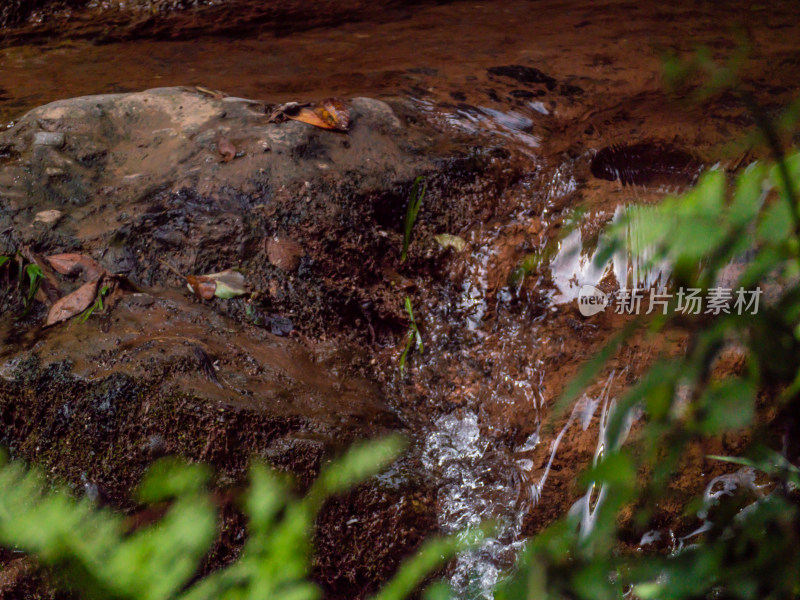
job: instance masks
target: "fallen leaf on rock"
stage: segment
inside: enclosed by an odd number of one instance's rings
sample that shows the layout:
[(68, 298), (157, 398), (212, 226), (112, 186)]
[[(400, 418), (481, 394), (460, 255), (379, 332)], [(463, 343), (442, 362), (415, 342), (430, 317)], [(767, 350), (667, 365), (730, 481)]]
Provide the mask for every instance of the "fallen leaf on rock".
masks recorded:
[(95, 300), (97, 294), (100, 278), (83, 284), (83, 285), (73, 292), (55, 302), (50, 309), (46, 321), (45, 326), (50, 326), (67, 320), (79, 314), (91, 306)]
[(267, 120), (271, 123), (277, 123), (284, 122), (290, 114), (297, 114), (301, 108), (312, 106), (308, 103), (289, 102), (275, 106), (269, 115)]
[(246, 281), (243, 273), (236, 269), (229, 269), (218, 273), (208, 274), (204, 276), (216, 282), (216, 296), (223, 299), (228, 299), (246, 294)]
[(93, 280), (101, 275), (106, 274), (106, 270), (90, 257), (84, 255), (69, 253), (49, 256), (45, 258), (55, 271), (63, 275), (74, 276), (80, 274), (86, 280)]
[(229, 299), (246, 294), (246, 283), (244, 275), (241, 271), (234, 269), (227, 269), (225, 271), (198, 276), (187, 276), (186, 278), (188, 289), (203, 299), (208, 300), (216, 296), (222, 299)]
[(271, 264), (287, 272), (294, 272), (299, 266), (301, 257), (305, 255), (303, 247), (298, 243), (290, 239), (285, 238), (273, 237), (267, 243), (266, 248), (268, 258)]
[(281, 123), (285, 121), (290, 114), (295, 115), (298, 113), (301, 108), (310, 106), (310, 103), (301, 104), (296, 102), (290, 102), (275, 106), (268, 116), (267, 121), (270, 123)]
[(350, 120), (349, 112), (341, 101), (336, 99), (326, 99), (319, 104), (312, 108), (302, 107), (294, 114), (286, 113), (286, 116), (291, 119), (303, 122), (325, 129), (343, 131), (349, 130)]
[(190, 275), (186, 276), (187, 286), (190, 291), (199, 297), (205, 300), (210, 300), (215, 296), (216, 290), (216, 283), (214, 280), (201, 276), (194, 276)]
[(308, 108), (302, 108), (295, 114), (287, 114), (286, 116), (290, 119), (306, 123), (318, 127), (326, 129), (333, 129), (312, 109)]
[(443, 249), (452, 248), (458, 252), (464, 249), (466, 242), (462, 237), (445, 233), (434, 236), (434, 238)]
[(349, 111), (341, 100), (334, 98), (329, 98), (322, 101), (316, 106), (314, 110), (318, 117), (329, 126), (329, 128), (341, 131), (348, 131), (350, 124), (350, 118)]
[(222, 157), (222, 162), (229, 162), (235, 158), (237, 152), (235, 147), (226, 137), (220, 137), (217, 143), (217, 147), (218, 151)]
[(341, 100), (333, 98), (328, 98), (315, 105), (292, 102), (277, 106), (270, 114), (268, 122), (282, 122), (288, 119), (300, 121), (324, 129), (342, 131), (348, 131), (350, 124), (350, 118), (349, 111)]

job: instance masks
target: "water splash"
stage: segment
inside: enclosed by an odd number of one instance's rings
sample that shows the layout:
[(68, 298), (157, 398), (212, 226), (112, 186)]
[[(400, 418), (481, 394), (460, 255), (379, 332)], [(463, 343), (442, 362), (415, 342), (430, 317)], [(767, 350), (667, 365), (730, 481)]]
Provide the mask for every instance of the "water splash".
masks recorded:
[(642, 210), (648, 209), (633, 205), (617, 207), (609, 224), (613, 226), (625, 221), (626, 227), (627, 247), (616, 250), (608, 261), (603, 264), (597, 262), (597, 250), (585, 247), (580, 228), (573, 229), (559, 244), (558, 250), (550, 265), (552, 279), (556, 289), (551, 300), (557, 304), (574, 301), (583, 285), (597, 286), (601, 281), (612, 276), (620, 288), (629, 289), (657, 289), (665, 287), (669, 282), (671, 274), (671, 266), (667, 261), (655, 261), (655, 250), (652, 246), (641, 225), (643, 219)]
[[(489, 107), (462, 105), (449, 110), (438, 107), (432, 101), (419, 98), (411, 98), (415, 105), (429, 116), (431, 120), (445, 127), (449, 127), (468, 134), (489, 136), (489, 138), (498, 137), (508, 141), (523, 154), (533, 158), (538, 156), (536, 152), (541, 143), (540, 138), (533, 133), (534, 127), (533, 119), (519, 111), (503, 111)], [(531, 116), (540, 116), (547, 113), (541, 110), (545, 107), (534, 104), (531, 108)]]
[(438, 494), (439, 512), (439, 524), (444, 533), (462, 535), (490, 521), (498, 525), (495, 534), (484, 541), (477, 549), (460, 554), (456, 560), (450, 584), (461, 597), (491, 599), (502, 570), (511, 566), (521, 546), (522, 512), (519, 505), (521, 500), (519, 489), (507, 483), (518, 476), (519, 467), (507, 456), (490, 448), (490, 443), (481, 432), (476, 413), (469, 411), (441, 416), (424, 442), (423, 463), (428, 470), (436, 474), (441, 482)]
[[(585, 430), (597, 405), (602, 404), (599, 421), (598, 440), (593, 457), (593, 465), (597, 465), (602, 459), (608, 449), (616, 450), (624, 443), (628, 436), (632, 425), (641, 415), (641, 410), (633, 409), (628, 412), (618, 438), (614, 440), (610, 439), (608, 433), (609, 416), (613, 413), (616, 403), (616, 399), (611, 397), (612, 384), (617, 373), (613, 369), (607, 378), (601, 391), (597, 398), (593, 399), (585, 395), (582, 399), (586, 406), (585, 413), (590, 415), (583, 420)], [(580, 520), (580, 536), (585, 537), (591, 532), (595, 525), (597, 508), (601, 505), (607, 494), (607, 486), (603, 485), (598, 486), (593, 481), (589, 486), (587, 492), (571, 507), (569, 514), (578, 516)]]

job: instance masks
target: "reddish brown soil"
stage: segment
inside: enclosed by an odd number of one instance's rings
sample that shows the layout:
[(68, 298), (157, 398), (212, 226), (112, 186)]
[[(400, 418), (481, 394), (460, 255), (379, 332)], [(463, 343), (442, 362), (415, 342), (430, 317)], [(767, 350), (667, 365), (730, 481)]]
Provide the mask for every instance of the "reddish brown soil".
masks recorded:
[(256, 31), (268, 31), (283, 35), (319, 27), (340, 25), (345, 22), (366, 20), (381, 22), (407, 17), (413, 8), (426, 1), (372, 0), (319, 0), (311, 4), (302, 0), (253, 2), (249, 0), (219, 0), (215, 2), (192, 0), (106, 0), (101, 3), (93, 3), (88, 0), (8, 0), (0, 10), (0, 23), (3, 45), (17, 44), (22, 40), (39, 40), (63, 36), (65, 30), (69, 30), (69, 37), (90, 39), (103, 42), (150, 37), (164, 39), (190, 39), (200, 35), (241, 35)]

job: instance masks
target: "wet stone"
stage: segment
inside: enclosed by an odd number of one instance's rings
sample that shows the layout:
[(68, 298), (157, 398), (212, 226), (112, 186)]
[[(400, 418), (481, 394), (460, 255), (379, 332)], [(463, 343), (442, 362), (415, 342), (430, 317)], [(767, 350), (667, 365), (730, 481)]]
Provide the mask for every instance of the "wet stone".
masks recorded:
[(63, 147), (65, 143), (65, 134), (60, 132), (37, 132), (34, 136), (34, 146), (47, 146), (57, 148)]
[[(0, 376), (31, 362), (26, 377), (0, 381), (0, 421), (11, 424), (4, 434), (21, 457), (53, 466), (79, 487), (81, 469), (91, 483), (105, 487), (116, 504), (124, 504), (144, 465), (164, 452), (211, 464), (230, 481), (244, 480), (248, 457), (259, 454), (310, 483), (323, 459), (359, 439), (378, 437), (405, 427), (369, 369), (367, 340), (387, 340), (403, 333), (402, 292), (384, 274), (382, 260), (399, 255), (402, 220), (411, 185), (420, 174), (431, 178), (431, 189), (414, 244), (419, 253), (434, 245), (432, 234), (446, 222), (456, 232), (475, 218), (470, 205), (448, 214), (487, 166), (483, 158), (463, 159), (463, 138), (406, 117), (415, 107), (365, 98), (345, 100), (353, 124), (347, 132), (330, 131), (299, 121), (272, 123), (250, 102), (214, 99), (188, 88), (164, 88), (140, 92), (68, 99), (37, 108), (0, 133), (0, 148), (10, 148), (0, 162), (0, 225), (2, 254), (33, 246), (42, 256), (73, 252), (94, 256), (120, 286), (109, 293), (107, 305), (83, 323), (61, 324), (39, 331), (48, 311), (33, 309), (23, 325), (7, 313), (0, 315), (0, 339), (12, 332), (27, 343), (8, 345), (0, 358)], [(239, 268), (246, 278), (247, 296), (200, 298), (187, 290), (185, 279)], [(234, 144), (239, 158), (223, 164), (214, 144), (222, 134)], [(56, 209), (61, 213), (58, 226), (32, 225), (38, 214)], [(400, 501), (367, 507), (391, 515)], [(69, 455), (42, 454), (39, 448), (70, 447)], [(397, 557), (394, 539), (386, 539), (386, 557)], [(67, 132), (68, 140), (42, 135), (51, 131)], [(377, 530), (366, 529), (364, 539), (375, 539)], [(66, 291), (78, 282), (63, 281)], [(69, 156), (59, 150), (69, 143)]]
[[(65, 436), (98, 432), (95, 451), (102, 452), (102, 439), (126, 422), (136, 423), (136, 448), (157, 432), (171, 449), (180, 442), (177, 431), (137, 414), (145, 404), (154, 416), (169, 398), (191, 396), (192, 413), (203, 414), (220, 405), (255, 415), (287, 433), (301, 427), (316, 431), (320, 448), (335, 449), (350, 440), (382, 434), (400, 425), (375, 383), (349, 375), (339, 365), (322, 366), (317, 349), (293, 333), (345, 327), (364, 316), (349, 309), (354, 279), (363, 276), (370, 293), (395, 310), (399, 303), (386, 292), (388, 285), (375, 271), (374, 257), (387, 250), (385, 239), (376, 234), (372, 202), (396, 203), (420, 173), (434, 173), (449, 155), (433, 155), (434, 131), (403, 127), (389, 104), (369, 98), (346, 100), (354, 124), (347, 133), (329, 131), (296, 121), (272, 123), (248, 101), (233, 99), (223, 102), (187, 88), (162, 88), (141, 92), (66, 99), (33, 110), (0, 133), (0, 148), (10, 148), (0, 165), (0, 231), (10, 231), (4, 251), (34, 246), (43, 256), (71, 252), (93, 255), (123, 286), (107, 310), (92, 316), (82, 327), (54, 326), (43, 333), (35, 357), (45, 372), (54, 363), (73, 365), (62, 378), (71, 386)], [(187, 291), (183, 278), (233, 269), (245, 272), (251, 298), (201, 300)], [(36, 401), (60, 406), (65, 383), (46, 375)], [(212, 142), (222, 134), (243, 154), (235, 161), (221, 163)], [(212, 358), (219, 381), (210, 380), (207, 369), (198, 367), (194, 345)], [(25, 394), (25, 389), (0, 390), (0, 418), (6, 402)], [(6, 365), (26, 354), (25, 347), (13, 347), (2, 358)], [(0, 317), (0, 336), (17, 325)], [(16, 411), (36, 411), (36, 405), (10, 404)], [(288, 463), (312, 453), (300, 447)], [(245, 453), (266, 447), (262, 439), (247, 449)], [(59, 152), (69, 142), (70, 158)]]

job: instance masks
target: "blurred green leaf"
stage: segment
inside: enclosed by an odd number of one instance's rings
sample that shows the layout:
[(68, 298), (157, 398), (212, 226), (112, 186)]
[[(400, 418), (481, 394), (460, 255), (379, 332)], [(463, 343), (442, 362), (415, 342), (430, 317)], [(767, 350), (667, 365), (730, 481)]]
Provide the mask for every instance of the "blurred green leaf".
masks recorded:
[(712, 382), (701, 400), (701, 407), (703, 411), (700, 421), (699, 426), (704, 433), (713, 434), (728, 430), (744, 428), (751, 423), (753, 418), (756, 389), (754, 382), (737, 378), (731, 378), (720, 381)]
[(154, 463), (147, 472), (140, 486), (138, 494), (140, 501), (147, 503), (155, 503), (191, 493), (201, 492), (207, 484), (210, 478), (210, 472), (206, 466), (197, 464), (189, 465), (175, 458), (164, 458)]
[[(401, 600), (408, 598), (411, 594), (432, 570), (442, 565), (459, 551), (463, 551), (478, 544), (483, 537), (481, 530), (475, 530), (465, 537), (459, 536), (452, 536), (439, 538), (435, 537), (427, 540), (413, 557), (405, 561), (396, 575), (374, 596), (372, 600)], [(443, 592), (439, 590), (440, 597)]]
[(758, 225), (757, 234), (759, 241), (771, 243), (776, 243), (785, 239), (791, 234), (793, 227), (793, 217), (790, 209), (787, 203), (783, 202), (774, 202), (767, 207), (762, 219)]
[(764, 180), (766, 176), (766, 170), (763, 165), (756, 163), (747, 168), (738, 176), (734, 193), (730, 208), (730, 219), (733, 225), (742, 226), (752, 223), (756, 218), (762, 206), (765, 195)]
[(353, 446), (340, 458), (330, 465), (324, 468), (309, 493), (309, 497), (322, 498), (341, 493), (384, 469), (396, 459), (405, 447), (405, 441), (400, 435), (394, 435), (367, 442), (358, 443)]

